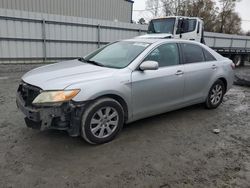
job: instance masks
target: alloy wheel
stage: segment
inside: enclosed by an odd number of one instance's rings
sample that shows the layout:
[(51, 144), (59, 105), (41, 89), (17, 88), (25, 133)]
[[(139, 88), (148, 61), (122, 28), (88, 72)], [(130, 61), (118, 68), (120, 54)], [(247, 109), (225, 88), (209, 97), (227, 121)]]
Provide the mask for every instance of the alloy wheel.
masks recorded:
[(116, 129), (118, 125), (119, 121), (119, 117), (118, 113), (115, 108), (109, 107), (104, 107), (100, 109), (92, 116), (90, 123), (90, 128), (93, 135), (98, 138), (105, 138), (111, 135)]
[(220, 101), (223, 95), (223, 89), (221, 85), (220, 84), (216, 84), (212, 90), (211, 97), (210, 95), (210, 100), (213, 105), (217, 105)]

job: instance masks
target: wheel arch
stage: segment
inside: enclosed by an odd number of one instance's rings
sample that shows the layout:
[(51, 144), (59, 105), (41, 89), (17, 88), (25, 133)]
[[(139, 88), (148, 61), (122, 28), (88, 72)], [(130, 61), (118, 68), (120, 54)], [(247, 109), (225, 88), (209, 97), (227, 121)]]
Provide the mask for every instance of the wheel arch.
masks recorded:
[(223, 83), (225, 87), (225, 93), (227, 90), (227, 86), (228, 88), (227, 80), (223, 77), (221, 77), (217, 79), (220, 80), (223, 82)]
[(128, 105), (124, 99), (124, 98), (116, 94), (103, 94), (105, 95), (98, 96), (98, 97), (93, 100), (96, 100), (101, 98), (105, 98), (105, 97), (114, 99), (115, 100), (120, 103), (123, 108), (124, 112), (125, 123), (128, 119), (129, 115)]

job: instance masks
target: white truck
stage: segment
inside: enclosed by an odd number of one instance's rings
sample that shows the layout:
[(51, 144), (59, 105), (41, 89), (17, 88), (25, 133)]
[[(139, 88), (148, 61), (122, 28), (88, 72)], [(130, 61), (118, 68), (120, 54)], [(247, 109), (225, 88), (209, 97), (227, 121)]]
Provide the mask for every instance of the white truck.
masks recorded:
[(222, 55), (232, 59), (236, 66), (243, 66), (245, 61), (249, 61), (250, 53), (250, 36), (244, 36), (227, 34), (208, 32), (204, 32), (204, 23), (200, 18), (196, 17), (171, 16), (173, 17), (168, 17), (156, 19), (151, 20), (149, 24), (148, 31), (148, 35), (139, 36), (142, 38), (172, 38), (179, 39), (192, 40), (203, 43), (207, 45)]

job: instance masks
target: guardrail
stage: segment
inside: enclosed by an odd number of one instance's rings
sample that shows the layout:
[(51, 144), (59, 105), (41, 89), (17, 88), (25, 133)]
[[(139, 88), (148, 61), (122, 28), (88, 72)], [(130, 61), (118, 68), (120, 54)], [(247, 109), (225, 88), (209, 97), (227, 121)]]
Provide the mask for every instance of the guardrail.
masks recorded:
[[(113, 41), (132, 37), (140, 35), (147, 31), (145, 26), (123, 23), (116, 23), (108, 21), (87, 19), (83, 18), (71, 18), (62, 16), (62, 21), (58, 19), (45, 19), (8, 16), (0, 16), (1, 27), (0, 30), (0, 62), (23, 61), (27, 62), (30, 61), (43, 61), (45, 62), (50, 61), (71, 59), (84, 56), (91, 51), (109, 43)], [(66, 21), (71, 19), (74, 21)]]

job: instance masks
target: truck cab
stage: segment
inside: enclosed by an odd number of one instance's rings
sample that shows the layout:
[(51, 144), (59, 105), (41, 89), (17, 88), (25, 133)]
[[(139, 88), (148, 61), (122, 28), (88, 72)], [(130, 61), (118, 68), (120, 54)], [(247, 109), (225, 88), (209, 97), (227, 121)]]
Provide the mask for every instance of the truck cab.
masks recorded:
[[(198, 42), (205, 44), (210, 47), (221, 55), (230, 59), (234, 62), (236, 66), (244, 66), (244, 61), (249, 61), (250, 55), (249, 41), (249, 37), (229, 34), (208, 32), (204, 32), (204, 23), (201, 18), (195, 17), (173, 16), (168, 17), (152, 19), (149, 24), (148, 30), (146, 35), (140, 36), (136, 38), (172, 38), (177, 39), (190, 40)], [(204, 42), (206, 38), (206, 43)]]
[(142, 37), (155, 37), (165, 34), (166, 38), (173, 38), (178, 39), (191, 40), (199, 42), (204, 43), (204, 26), (203, 21), (199, 18), (195, 17), (191, 17), (173, 16), (174, 17), (169, 17), (154, 19), (151, 20), (149, 24), (148, 31), (148, 35)]

